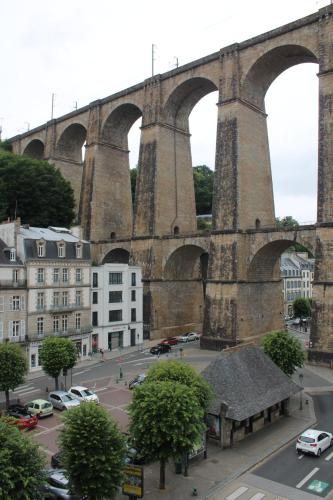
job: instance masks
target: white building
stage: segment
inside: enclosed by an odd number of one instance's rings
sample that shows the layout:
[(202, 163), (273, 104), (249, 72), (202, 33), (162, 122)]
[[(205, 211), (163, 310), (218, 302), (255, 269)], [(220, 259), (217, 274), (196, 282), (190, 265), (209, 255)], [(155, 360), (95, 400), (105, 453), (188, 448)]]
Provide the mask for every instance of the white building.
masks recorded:
[(105, 264), (92, 267), (91, 309), (93, 330), (92, 343), (94, 350), (100, 349), (107, 350), (121, 349), (123, 347), (132, 346), (143, 343), (143, 290), (141, 278), (141, 268), (119, 263)]
[[(10, 271), (4, 264), (0, 267), (0, 318), (1, 323), (1, 302), (3, 306), (3, 331), (2, 340), (20, 342), (27, 352), (30, 371), (40, 370), (38, 351), (45, 336), (54, 335), (70, 338), (76, 345), (78, 356), (86, 358), (91, 350), (90, 272), (91, 268), (90, 253), (90, 244), (73, 235), (70, 230), (63, 228), (37, 228), (26, 225), (20, 227), (20, 221), (0, 224), (0, 238), (7, 246), (13, 258), (10, 263), (12, 271), (12, 287), (9, 292), (5, 287), (6, 277)], [(15, 310), (15, 318), (10, 315)]]
[(314, 258), (309, 258), (307, 252), (286, 252), (281, 256), (280, 267), (282, 282), (282, 288), (284, 304), (284, 314), (291, 316), (293, 315), (293, 301), (298, 297), (308, 298), (312, 298), (312, 284), (314, 276)]

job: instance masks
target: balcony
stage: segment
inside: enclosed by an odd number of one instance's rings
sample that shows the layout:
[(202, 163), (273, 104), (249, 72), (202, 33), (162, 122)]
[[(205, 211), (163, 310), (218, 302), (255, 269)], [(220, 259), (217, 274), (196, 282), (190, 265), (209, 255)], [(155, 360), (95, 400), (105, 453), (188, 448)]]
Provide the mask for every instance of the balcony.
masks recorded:
[(0, 280), (0, 288), (8, 289), (17, 288), (26, 288), (27, 282), (27, 280), (25, 279), (23, 280), (19, 280), (15, 281), (11, 280)]
[(27, 339), (24, 341), (40, 341), (47, 337), (51, 336), (60, 337), (68, 337), (74, 335), (81, 335), (91, 333), (93, 329), (91, 325), (87, 325), (80, 328), (69, 328), (65, 331), (53, 332), (55, 331), (49, 331), (41, 333), (36, 332), (32, 332), (27, 335)]
[(25, 335), (20, 335), (18, 336), (13, 336), (0, 338), (0, 342), (11, 342), (20, 343), (27, 342), (27, 336)]
[(71, 311), (79, 309), (83, 309), (87, 307), (89, 307), (82, 304), (70, 303), (68, 304), (64, 304), (66, 305), (60, 304), (59, 305), (51, 304), (47, 310), (48, 312), (55, 313), (65, 311)]

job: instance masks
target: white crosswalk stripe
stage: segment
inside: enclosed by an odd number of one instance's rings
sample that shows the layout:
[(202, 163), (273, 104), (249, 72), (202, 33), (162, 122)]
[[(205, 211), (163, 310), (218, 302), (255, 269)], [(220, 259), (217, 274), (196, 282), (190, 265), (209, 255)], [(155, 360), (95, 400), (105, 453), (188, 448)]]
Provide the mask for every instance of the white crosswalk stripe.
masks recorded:
[(248, 489), (247, 487), (243, 486), (241, 486), (235, 491), (231, 494), (226, 497), (226, 500), (235, 500), (245, 493)]
[(35, 389), (33, 385), (31, 385), (27, 386), (23, 387), (23, 386), (18, 389), (12, 392), (15, 394), (21, 394), (26, 392), (30, 392), (28, 391)]
[(261, 492), (257, 493), (248, 499), (251, 500), (259, 500), (263, 499), (266, 495), (263, 493), (259, 493)]
[(333, 452), (331, 452), (325, 459), (325, 461), (330, 461), (328, 460), (332, 459), (333, 455)]

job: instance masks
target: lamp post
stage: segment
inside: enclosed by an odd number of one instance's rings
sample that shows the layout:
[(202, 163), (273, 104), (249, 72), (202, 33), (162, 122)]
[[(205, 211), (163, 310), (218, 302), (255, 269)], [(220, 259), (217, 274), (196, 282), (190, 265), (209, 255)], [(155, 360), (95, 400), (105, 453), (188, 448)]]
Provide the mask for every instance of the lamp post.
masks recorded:
[(300, 404), (299, 409), (302, 410), (303, 408), (302, 394), (303, 388), (302, 384), (303, 380), (303, 373), (299, 373), (299, 382), (301, 387), (300, 396)]

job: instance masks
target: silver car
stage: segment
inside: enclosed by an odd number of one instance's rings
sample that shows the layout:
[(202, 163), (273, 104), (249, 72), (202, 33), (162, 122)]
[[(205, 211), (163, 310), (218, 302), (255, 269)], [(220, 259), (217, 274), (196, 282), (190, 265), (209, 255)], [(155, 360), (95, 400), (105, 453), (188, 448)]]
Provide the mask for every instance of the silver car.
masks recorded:
[(93, 402), (97, 404), (99, 404), (99, 399), (97, 395), (91, 390), (86, 387), (82, 386), (74, 386), (69, 389), (69, 394), (80, 402), (84, 401)]
[(80, 401), (65, 391), (53, 391), (49, 393), (48, 400), (52, 403), (53, 407), (58, 409), (61, 410), (67, 410), (80, 405)]

